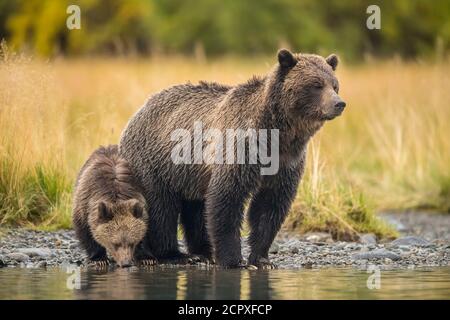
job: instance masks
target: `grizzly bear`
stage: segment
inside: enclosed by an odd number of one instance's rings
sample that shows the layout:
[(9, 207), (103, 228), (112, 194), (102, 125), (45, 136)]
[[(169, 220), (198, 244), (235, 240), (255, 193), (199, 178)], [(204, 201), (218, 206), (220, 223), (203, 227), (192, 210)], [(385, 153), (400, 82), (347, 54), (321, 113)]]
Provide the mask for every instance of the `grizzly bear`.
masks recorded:
[[(150, 223), (143, 243), (157, 258), (178, 259), (183, 256), (178, 249), (177, 234), (177, 224), (180, 217), (189, 254), (215, 259), (216, 263), (225, 267), (243, 267), (241, 251), (240, 232), (245, 208), (247, 204), (250, 233), (248, 240), (251, 248), (248, 264), (266, 268), (273, 267), (268, 258), (268, 251), (288, 212), (295, 196), (298, 184), (304, 170), (307, 143), (326, 121), (333, 119), (343, 112), (345, 104), (338, 95), (339, 85), (335, 73), (339, 58), (333, 54), (326, 58), (312, 54), (294, 54), (285, 49), (278, 51), (278, 62), (268, 74), (262, 77), (255, 77), (245, 83), (233, 86), (202, 82), (198, 85), (186, 84), (173, 86), (150, 97), (146, 104), (132, 117), (122, 134), (118, 151), (129, 163), (144, 191), (144, 195), (150, 207)], [(191, 132), (195, 123), (201, 123), (204, 128), (213, 128), (222, 132), (230, 129), (253, 130), (267, 129), (278, 132), (278, 148), (272, 151), (279, 161), (276, 173), (267, 175), (261, 173), (262, 162), (259, 154), (257, 163), (205, 163), (201, 161), (178, 163), (173, 162), (173, 150), (180, 146), (173, 138), (175, 131)], [(211, 147), (208, 139), (199, 141), (194, 138), (184, 143), (188, 148)], [(237, 153), (236, 148), (232, 147), (223, 154), (228, 157), (230, 153)], [(246, 161), (253, 155), (245, 153)]]
[[(108, 265), (107, 253), (109, 253), (120, 267), (127, 267), (131, 265), (135, 257), (136, 249), (143, 239), (147, 230), (147, 223), (148, 217), (145, 199), (140, 188), (132, 174), (127, 162), (119, 156), (117, 144), (105, 147), (101, 147), (92, 154), (81, 169), (76, 181), (74, 193), (73, 216), (73, 223), (76, 235), (88, 255), (89, 260), (99, 267)], [(152, 264), (156, 262), (148, 252), (141, 250), (138, 253), (141, 264)]]

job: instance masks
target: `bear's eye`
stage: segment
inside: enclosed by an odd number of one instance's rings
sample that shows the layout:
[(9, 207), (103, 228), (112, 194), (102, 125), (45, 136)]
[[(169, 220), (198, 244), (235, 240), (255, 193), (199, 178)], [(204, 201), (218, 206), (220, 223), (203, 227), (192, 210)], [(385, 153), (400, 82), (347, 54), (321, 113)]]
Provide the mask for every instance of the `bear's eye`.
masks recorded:
[(314, 82), (313, 84), (314, 88), (318, 89), (322, 89), (324, 86), (322, 82)]
[(338, 93), (339, 89), (340, 88), (336, 85), (334, 85), (333, 88), (336, 93)]

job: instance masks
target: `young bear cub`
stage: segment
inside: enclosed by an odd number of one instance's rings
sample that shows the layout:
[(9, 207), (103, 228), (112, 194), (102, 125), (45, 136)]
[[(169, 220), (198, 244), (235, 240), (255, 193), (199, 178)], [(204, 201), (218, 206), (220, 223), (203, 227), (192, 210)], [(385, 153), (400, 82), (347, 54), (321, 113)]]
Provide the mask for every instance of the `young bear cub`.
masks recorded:
[(87, 252), (89, 261), (99, 266), (106, 266), (108, 263), (107, 252), (120, 267), (128, 267), (136, 260), (145, 265), (156, 263), (152, 255), (140, 248), (140, 244), (146, 234), (148, 216), (145, 199), (131, 172), (127, 161), (119, 156), (117, 144), (105, 147), (101, 147), (92, 154), (82, 168), (77, 178), (74, 194), (73, 217), (73, 223), (76, 235), (82, 246)]

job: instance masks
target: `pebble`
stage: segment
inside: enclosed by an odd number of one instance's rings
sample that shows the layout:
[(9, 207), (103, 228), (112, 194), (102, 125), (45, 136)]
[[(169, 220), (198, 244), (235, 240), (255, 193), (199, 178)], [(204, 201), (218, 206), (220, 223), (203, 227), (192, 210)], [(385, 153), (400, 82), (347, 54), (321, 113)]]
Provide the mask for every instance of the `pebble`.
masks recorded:
[(78, 247), (79, 245), (79, 243), (77, 242), (73, 242), (69, 244), (68, 248), (70, 249), (74, 249)]
[(414, 236), (404, 236), (406, 237), (402, 237), (395, 240), (390, 243), (391, 246), (427, 246), (431, 244), (430, 242), (420, 237)]
[(7, 257), (11, 260), (18, 262), (25, 262), (29, 260), (30, 258), (29, 256), (23, 253), (18, 252), (15, 252), (7, 254)]
[(39, 262), (34, 266), (37, 268), (45, 268), (47, 266), (47, 262), (45, 261), (41, 261)]
[(26, 255), (30, 257), (41, 257), (46, 258), (51, 256), (51, 250), (43, 248), (18, 248), (17, 251), (18, 252)]
[[(436, 223), (432, 222), (437, 216), (431, 214), (429, 218), (410, 216), (411, 225), (404, 222), (406, 229), (415, 231), (403, 235), (397, 240), (391, 242), (384, 239), (377, 240), (373, 234), (362, 234), (358, 242), (333, 241), (330, 234), (322, 232), (314, 232), (301, 236), (281, 232), (270, 247), (269, 254), (270, 261), (281, 269), (304, 268), (317, 268), (335, 266), (353, 266), (357, 268), (364, 268), (370, 264), (392, 268), (412, 268), (426, 266), (450, 266), (450, 215), (439, 217)], [(35, 231), (17, 228), (6, 230), (0, 239), (0, 266), (6, 266), (40, 268), (66, 265), (75, 263), (82, 266), (86, 263), (86, 255), (80, 246), (73, 230), (63, 230), (51, 232)], [(248, 257), (250, 248), (245, 238), (242, 242), (243, 257)], [(179, 240), (181, 251), (187, 250), (184, 241)], [(425, 235), (417, 232), (417, 230), (426, 230), (426, 238), (431, 240), (425, 240)], [(436, 230), (435, 234), (429, 230)]]
[(277, 241), (274, 241), (269, 249), (269, 254), (274, 254), (278, 253), (279, 249), (279, 245)]
[(366, 234), (362, 234), (360, 237), (359, 241), (363, 244), (372, 245), (377, 243), (377, 239), (375, 235), (373, 233), (370, 233)]
[(307, 241), (315, 243), (329, 243), (333, 242), (333, 240), (331, 234), (323, 232), (309, 232), (304, 235), (303, 238)]
[(353, 259), (359, 260), (360, 259), (370, 260), (373, 259), (383, 259), (387, 258), (395, 261), (401, 259), (399, 255), (385, 249), (376, 249), (376, 250), (365, 252), (358, 253), (354, 255), (353, 254)]

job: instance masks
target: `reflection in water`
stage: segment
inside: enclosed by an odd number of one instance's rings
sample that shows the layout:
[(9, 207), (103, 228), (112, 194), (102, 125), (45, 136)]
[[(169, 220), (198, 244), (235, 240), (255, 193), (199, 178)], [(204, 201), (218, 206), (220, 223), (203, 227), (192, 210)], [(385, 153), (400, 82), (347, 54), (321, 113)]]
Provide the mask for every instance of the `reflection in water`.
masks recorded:
[(192, 268), (180, 269), (146, 269), (142, 270), (132, 269), (116, 269), (108, 271), (81, 271), (81, 289), (74, 291), (75, 298), (80, 299), (207, 299), (270, 299), (269, 273), (268, 271), (252, 272), (245, 270), (218, 270), (214, 269), (202, 270)]
[[(69, 274), (65, 268), (35, 269), (6, 268), (0, 269), (0, 299), (407, 299), (450, 299), (450, 267), (426, 269), (381, 271), (381, 289), (367, 289), (367, 280), (370, 275), (366, 271), (348, 268), (255, 271), (243, 270), (224, 270), (210, 269), (154, 267), (146, 269), (131, 268), (127, 269), (113, 269), (101, 271), (82, 269), (76, 274)], [(69, 281), (71, 276), (77, 276), (79, 281), (78, 289), (70, 289)]]

